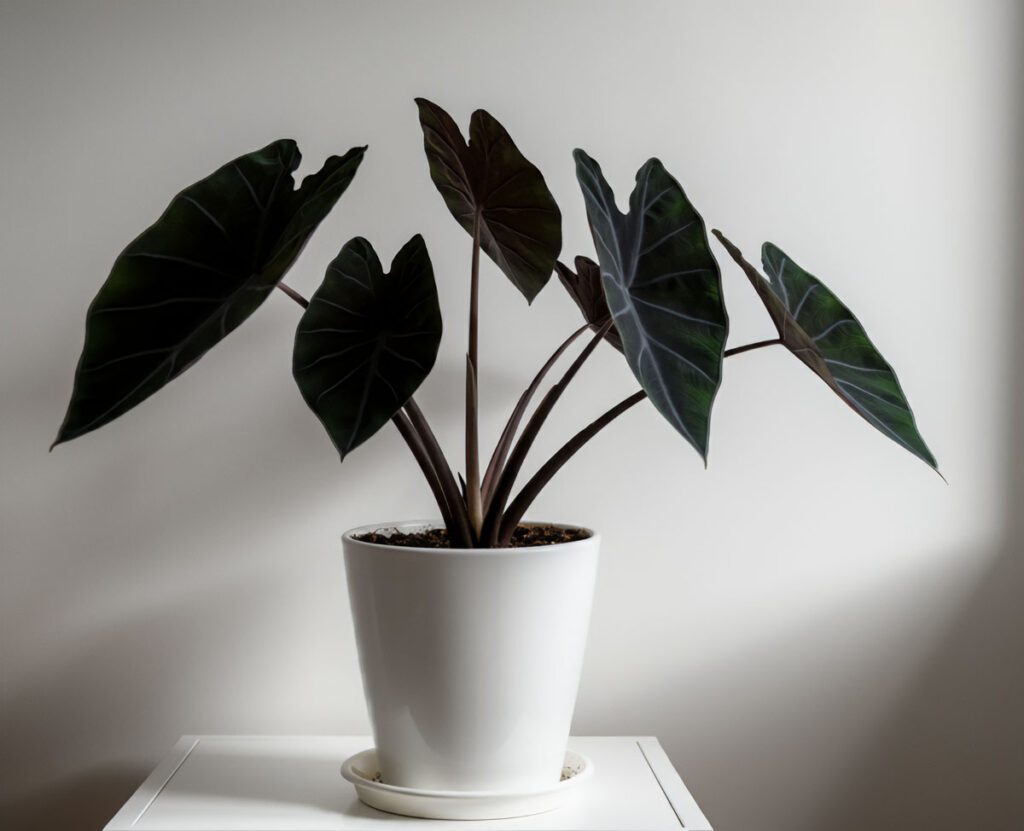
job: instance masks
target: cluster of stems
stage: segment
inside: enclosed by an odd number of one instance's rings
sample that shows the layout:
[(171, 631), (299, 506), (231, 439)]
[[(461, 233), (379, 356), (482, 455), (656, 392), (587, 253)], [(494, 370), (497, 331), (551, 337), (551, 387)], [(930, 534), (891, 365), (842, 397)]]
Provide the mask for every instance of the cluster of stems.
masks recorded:
[[(480, 212), (474, 219), (468, 343), (466, 366), (465, 445), (466, 475), (458, 481), (434, 433), (413, 397), (391, 418), (415, 458), (432, 491), (448, 533), (450, 545), (455, 548), (489, 548), (510, 546), (515, 530), (542, 489), (570, 458), (609, 423), (648, 396), (642, 389), (624, 398), (573, 435), (539, 468), (513, 498), (511, 493), (528, 453), (546, 419), (573, 378), (613, 325), (611, 318), (595, 332), (558, 381), (552, 385), (538, 403), (522, 431), (518, 430), (544, 378), (570, 346), (591, 327), (586, 323), (567, 336), (540, 369), (519, 398), (508, 419), (481, 478), (478, 427), (478, 319), (480, 250)], [(725, 350), (726, 357), (782, 342), (778, 337)], [(295, 290), (280, 282), (277, 287), (305, 308), (309, 302)]]

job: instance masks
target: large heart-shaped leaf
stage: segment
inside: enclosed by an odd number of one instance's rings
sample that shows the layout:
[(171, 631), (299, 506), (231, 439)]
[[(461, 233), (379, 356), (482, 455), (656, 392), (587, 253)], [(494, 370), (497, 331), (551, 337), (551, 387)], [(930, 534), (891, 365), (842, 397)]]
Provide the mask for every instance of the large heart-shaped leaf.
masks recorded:
[[(575, 260), (576, 272), (561, 262), (556, 262), (556, 269), (561, 282), (580, 310), (592, 330), (596, 332), (604, 328), (611, 316), (601, 279), (601, 273), (599, 265), (585, 256), (577, 256)], [(613, 325), (605, 334), (605, 340), (622, 352), (622, 343), (620, 335)]]
[(293, 359), (293, 373), (304, 399), (321, 421), (342, 457), (375, 433), (407, 402), (434, 365), (442, 330), (438, 298), (431, 263), (422, 237), (416, 234), (397, 254), (387, 275), (369, 241), (358, 237), (348, 242), (328, 268), (324, 281), (311, 299), (297, 329)]
[(431, 177), (455, 219), (471, 236), (478, 222), (481, 247), (530, 302), (549, 280), (561, 247), (561, 214), (539, 170), (523, 156), (500, 123), (484, 110), (477, 110), (471, 116), (468, 145), (450, 114), (424, 98), (416, 98)]
[(78, 364), (70, 404), (55, 445), (98, 428), (135, 406), (176, 377), (242, 322), (264, 301), (298, 256), (312, 233), (350, 183), (366, 148), (354, 148), (341, 157), (330, 157), (318, 173), (306, 177), (296, 191), (292, 176), (301, 156), (293, 140), (280, 140), (258, 151), (239, 157), (176, 195), (161, 217), (130, 244), (119, 257), (88, 311), (84, 348)]
[(638, 172), (627, 215), (617, 209), (613, 193), (603, 176), (599, 165), (582, 150), (575, 150), (576, 168), (598, 254), (605, 293), (629, 366), (658, 410), (706, 459), (711, 409), (719, 385), (728, 320), (722, 298), (719, 267), (711, 253), (703, 222), (680, 186), (656, 158), (648, 161)]
[(915, 419), (894, 371), (871, 342), (857, 318), (827, 287), (772, 244), (766, 242), (762, 249), (762, 263), (769, 279), (765, 279), (742, 255), (738, 248), (716, 230), (715, 234), (744, 271), (764, 304), (778, 331), (782, 343), (828, 385), (837, 395), (874, 427), (937, 470), (937, 463), (917, 429)]

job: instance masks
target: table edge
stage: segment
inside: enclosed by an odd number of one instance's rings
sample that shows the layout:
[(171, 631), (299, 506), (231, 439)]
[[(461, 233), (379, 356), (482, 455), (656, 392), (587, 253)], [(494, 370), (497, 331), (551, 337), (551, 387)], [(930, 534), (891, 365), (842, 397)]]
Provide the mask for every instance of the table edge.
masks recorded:
[[(222, 738), (242, 739), (247, 738), (315, 738), (326, 734), (293, 735), (215, 734), (185, 734), (179, 739), (132, 795), (104, 827), (104, 831), (130, 831), (157, 798), (202, 740)], [(653, 736), (571, 736), (569, 739), (608, 738), (630, 740), (634, 742), (662, 790), (665, 797), (685, 831), (714, 831), (689, 791), (657, 738)], [(339, 738), (364, 738), (372, 744), (372, 737), (339, 736)]]

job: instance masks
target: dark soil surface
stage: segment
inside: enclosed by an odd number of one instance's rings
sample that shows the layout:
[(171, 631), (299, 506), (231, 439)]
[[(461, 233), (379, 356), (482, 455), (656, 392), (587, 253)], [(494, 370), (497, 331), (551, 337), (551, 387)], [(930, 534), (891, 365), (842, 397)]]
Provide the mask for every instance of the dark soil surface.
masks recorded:
[[(587, 538), (589, 534), (581, 529), (560, 527), (551, 525), (519, 525), (513, 533), (511, 547), (530, 547), (569, 542)], [(447, 532), (443, 529), (437, 529), (410, 534), (395, 531), (389, 534), (373, 533), (359, 535), (354, 538), (366, 542), (387, 545), (409, 547), (442, 548), (450, 547)]]

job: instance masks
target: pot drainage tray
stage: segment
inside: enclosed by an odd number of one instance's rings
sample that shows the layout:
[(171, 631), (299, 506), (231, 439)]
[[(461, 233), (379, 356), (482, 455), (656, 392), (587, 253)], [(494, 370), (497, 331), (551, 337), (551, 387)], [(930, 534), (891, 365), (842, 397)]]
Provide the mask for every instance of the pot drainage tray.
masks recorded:
[(340, 774), (355, 786), (359, 799), (367, 805), (386, 812), (408, 816), (436, 819), (459, 819), (468, 820), (499, 819), (531, 815), (548, 811), (561, 806), (593, 774), (593, 764), (586, 756), (572, 751), (566, 752), (561, 781), (548, 788), (519, 792), (503, 792), (427, 790), (395, 786), (380, 781), (376, 749), (369, 749), (352, 756), (343, 763)]

